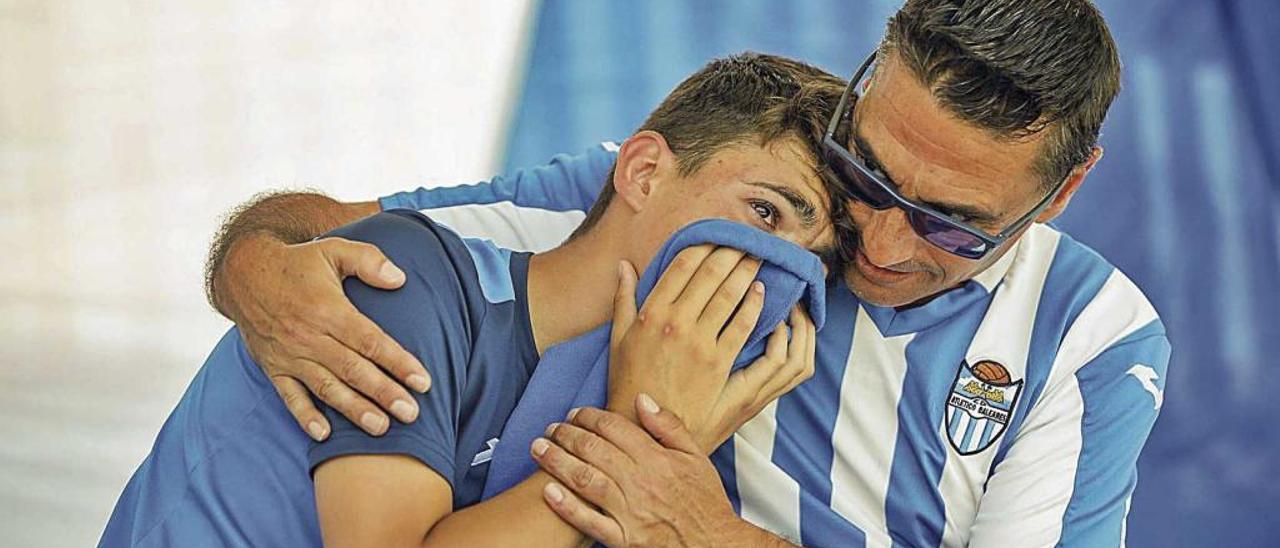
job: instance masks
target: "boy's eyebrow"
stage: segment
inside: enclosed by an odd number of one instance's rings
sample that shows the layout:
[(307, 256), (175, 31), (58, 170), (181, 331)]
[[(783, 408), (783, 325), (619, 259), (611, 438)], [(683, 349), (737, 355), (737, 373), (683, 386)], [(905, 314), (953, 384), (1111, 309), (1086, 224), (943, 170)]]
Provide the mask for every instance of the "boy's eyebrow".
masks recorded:
[[(967, 217), (970, 221), (980, 223), (995, 223), (1001, 220), (999, 216), (980, 208), (971, 205), (941, 202), (932, 200), (928, 201), (922, 201), (918, 202), (930, 206), (944, 213), (957, 213)], [(867, 166), (879, 172), (887, 182), (897, 190), (899, 186), (888, 173), (884, 167), (876, 158), (874, 152), (855, 126), (851, 132), (855, 148), (852, 152), (861, 157)]]
[(747, 182), (747, 184), (775, 192), (784, 198), (796, 212), (800, 219), (803, 228), (810, 229), (817, 225), (818, 218), (817, 207), (801, 194), (788, 187), (764, 181)]

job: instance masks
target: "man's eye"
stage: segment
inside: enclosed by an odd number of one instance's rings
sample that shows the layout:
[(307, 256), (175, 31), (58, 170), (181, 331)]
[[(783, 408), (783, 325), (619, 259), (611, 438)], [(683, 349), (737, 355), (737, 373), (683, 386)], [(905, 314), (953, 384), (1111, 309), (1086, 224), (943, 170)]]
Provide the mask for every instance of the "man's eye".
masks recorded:
[(763, 220), (772, 228), (776, 228), (778, 221), (778, 211), (774, 205), (765, 201), (753, 200), (750, 205), (756, 213)]
[(868, 159), (867, 157), (860, 152), (855, 151), (855, 154), (862, 163), (864, 167), (868, 169), (873, 175), (883, 180), (887, 180), (888, 177), (877, 163)]

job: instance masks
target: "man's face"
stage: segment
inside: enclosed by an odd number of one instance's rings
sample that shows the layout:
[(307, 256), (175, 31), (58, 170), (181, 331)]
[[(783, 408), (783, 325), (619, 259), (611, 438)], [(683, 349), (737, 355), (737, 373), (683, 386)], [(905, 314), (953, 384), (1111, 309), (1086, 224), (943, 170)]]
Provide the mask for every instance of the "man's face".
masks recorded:
[[(971, 214), (956, 216), (994, 235), (1034, 208), (1045, 192), (1032, 168), (1040, 151), (1040, 137), (1014, 142), (999, 141), (985, 131), (956, 118), (941, 106), (912, 73), (891, 54), (878, 66), (871, 84), (856, 104), (850, 149), (886, 174), (904, 197), (948, 213), (971, 210)], [(895, 208), (877, 211), (855, 200), (848, 205), (856, 241), (844, 243), (858, 248), (843, 273), (847, 284), (862, 300), (881, 306), (901, 306), (914, 303), (951, 288), (975, 276), (1006, 253), (1020, 234), (978, 261), (955, 256), (926, 242), (914, 232), (903, 210)]]
[(688, 177), (671, 175), (670, 179), (657, 187), (646, 203), (634, 226), (640, 227), (632, 239), (639, 247), (636, 265), (646, 265), (670, 235), (688, 223), (707, 218), (722, 218), (750, 225), (812, 250), (828, 249), (833, 241), (827, 196), (810, 155), (799, 139), (787, 137), (763, 146), (748, 144), (733, 145), (719, 151)]

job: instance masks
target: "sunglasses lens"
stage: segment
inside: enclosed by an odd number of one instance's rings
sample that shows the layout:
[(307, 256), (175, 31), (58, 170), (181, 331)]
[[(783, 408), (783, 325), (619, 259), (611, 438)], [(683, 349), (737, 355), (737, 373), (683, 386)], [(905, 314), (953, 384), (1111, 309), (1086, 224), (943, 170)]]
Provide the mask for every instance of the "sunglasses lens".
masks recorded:
[(862, 172), (849, 156), (840, 153), (829, 144), (822, 149), (827, 163), (845, 185), (852, 197), (874, 209), (881, 210), (894, 206), (894, 198), (875, 181)]
[(922, 212), (914, 211), (910, 214), (912, 225), (920, 235), (932, 244), (950, 253), (970, 259), (980, 258), (986, 253), (988, 245), (984, 241), (969, 233)]

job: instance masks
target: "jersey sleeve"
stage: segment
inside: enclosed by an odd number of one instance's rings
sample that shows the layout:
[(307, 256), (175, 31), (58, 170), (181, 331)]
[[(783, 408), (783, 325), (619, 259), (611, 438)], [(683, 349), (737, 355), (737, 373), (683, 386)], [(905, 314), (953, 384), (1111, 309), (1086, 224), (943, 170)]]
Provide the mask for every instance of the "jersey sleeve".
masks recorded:
[(1123, 546), (1130, 499), (1137, 483), (1137, 459), (1159, 413), (1170, 352), (1168, 338), (1158, 320), (1104, 350), (1072, 374), (1046, 390), (1019, 433), (1008, 454), (991, 475), (971, 532), (970, 544), (976, 546), (1011, 544), (1031, 546)]
[(614, 163), (619, 145), (612, 142), (605, 142), (577, 155), (558, 154), (546, 165), (518, 170), (511, 174), (472, 184), (418, 189), (393, 194), (379, 199), (383, 210), (403, 208), (415, 210), (434, 209), (454, 206), (508, 202), (517, 207), (554, 211), (588, 211), (594, 203)]
[(461, 395), (467, 380), (467, 367), (472, 348), (473, 316), (483, 314), (483, 309), (469, 302), (460, 277), (465, 270), (461, 261), (470, 261), (460, 241), (455, 245), (447, 245), (457, 238), (419, 213), (398, 211), (382, 213), (338, 229), (330, 235), (374, 244), (407, 274), (403, 287), (391, 292), (369, 287), (354, 277), (346, 278), (344, 289), (352, 304), (425, 365), (433, 379), (432, 388), (425, 394), (414, 393), (420, 412), (417, 421), (407, 424), (392, 419), (388, 431), (380, 437), (369, 436), (345, 417), (326, 405), (320, 406), (332, 426), (332, 434), (326, 441), (312, 444), (308, 456), (311, 469), (331, 458), (354, 454), (399, 454), (415, 457), (453, 484), (457, 439), (456, 418)]

